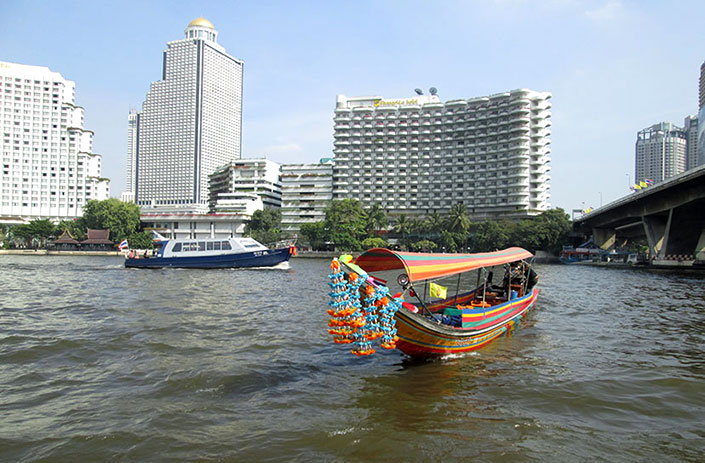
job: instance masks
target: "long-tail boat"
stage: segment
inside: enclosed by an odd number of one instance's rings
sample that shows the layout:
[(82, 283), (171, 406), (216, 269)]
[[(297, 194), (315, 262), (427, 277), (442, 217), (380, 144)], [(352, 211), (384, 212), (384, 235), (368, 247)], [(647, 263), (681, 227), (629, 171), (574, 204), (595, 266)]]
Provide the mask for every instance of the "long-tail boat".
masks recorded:
[[(371, 343), (380, 337), (379, 346), (386, 349), (397, 349), (412, 357), (424, 358), (463, 353), (481, 348), (509, 330), (534, 306), (539, 292), (537, 288), (538, 277), (532, 268), (533, 254), (521, 248), (515, 247), (500, 251), (472, 254), (411, 253), (379, 248), (368, 250), (354, 260), (348, 255), (332, 260), (330, 279), (331, 292), (329, 332), (336, 343), (352, 345), (352, 353), (359, 356), (369, 355), (376, 351)], [(494, 275), (501, 272), (502, 277), (493, 282)]]

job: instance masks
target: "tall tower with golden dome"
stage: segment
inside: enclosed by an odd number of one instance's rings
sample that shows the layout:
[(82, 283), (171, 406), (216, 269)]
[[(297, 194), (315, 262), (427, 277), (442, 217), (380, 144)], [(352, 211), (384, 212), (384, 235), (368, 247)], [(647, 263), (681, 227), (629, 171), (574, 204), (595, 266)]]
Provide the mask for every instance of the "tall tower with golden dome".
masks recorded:
[(162, 79), (152, 83), (141, 110), (129, 120), (129, 136), (135, 137), (128, 142), (133, 154), (128, 157), (128, 179), (127, 189), (133, 191), (135, 203), (145, 210), (179, 210), (197, 212), (206, 210), (208, 201), (208, 176), (218, 168), (240, 158), (241, 144), (243, 62), (229, 55), (223, 47), (217, 43), (218, 33), (210, 21), (201, 17), (190, 22), (184, 31), (185, 38), (169, 42), (163, 56)]

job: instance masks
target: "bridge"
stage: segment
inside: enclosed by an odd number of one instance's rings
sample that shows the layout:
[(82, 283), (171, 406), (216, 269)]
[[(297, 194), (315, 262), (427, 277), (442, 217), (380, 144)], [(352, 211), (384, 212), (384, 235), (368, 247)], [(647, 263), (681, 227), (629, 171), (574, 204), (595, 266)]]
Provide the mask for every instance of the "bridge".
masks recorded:
[(705, 265), (705, 164), (672, 178), (626, 196), (580, 217), (574, 221), (574, 229), (592, 237), (594, 242), (604, 250), (611, 250), (625, 245), (632, 240), (645, 240), (648, 244), (651, 265), (662, 266), (696, 266)]

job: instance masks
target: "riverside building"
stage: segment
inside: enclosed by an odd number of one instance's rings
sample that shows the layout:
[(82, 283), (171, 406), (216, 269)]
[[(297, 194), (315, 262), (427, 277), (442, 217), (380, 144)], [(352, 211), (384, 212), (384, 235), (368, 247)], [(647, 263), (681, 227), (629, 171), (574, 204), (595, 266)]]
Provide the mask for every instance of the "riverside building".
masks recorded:
[(333, 169), (333, 160), (329, 158), (322, 158), (318, 164), (289, 164), (281, 166), (282, 204), (281, 208), (282, 220), (282, 231), (291, 236), (298, 235), (302, 224), (325, 220), (325, 209), (329, 206), (332, 199)]
[(211, 22), (203, 18), (197, 18), (187, 25), (184, 38), (167, 43), (164, 53), (162, 79), (151, 84), (141, 111), (128, 116), (128, 187), (133, 189), (135, 202), (145, 211), (152, 209), (178, 211), (206, 212), (208, 204), (208, 178), (217, 168), (240, 158), (243, 62), (229, 55), (217, 41), (218, 34)]
[(387, 100), (381, 97), (349, 97), (338, 94), (334, 122), (335, 128), (333, 182), (333, 199), (354, 198), (368, 205), (377, 202), (391, 214), (425, 215), (432, 212), (447, 212), (455, 203), (464, 203), (472, 218), (497, 217), (518, 217), (537, 214), (549, 209), (551, 93), (519, 89), (489, 96), (441, 102), (437, 95), (421, 95), (410, 98)]
[(699, 110), (698, 115), (699, 127), (698, 125), (697, 146), (696, 152), (698, 160), (697, 165), (705, 165), (705, 62), (700, 66), (699, 87), (699, 93), (698, 106)]
[(94, 153), (92, 148), (93, 132), (84, 128), (84, 109), (75, 104), (75, 83), (63, 78), (60, 73), (52, 71), (46, 67), (5, 62), (0, 62), (0, 151), (2, 155), (0, 217), (4, 223), (22, 223), (34, 219), (49, 219), (55, 221), (80, 217), (87, 201), (108, 199), (110, 192), (110, 181), (102, 177), (101, 155)]
[(684, 172), (686, 168), (687, 156), (687, 131), (668, 122), (661, 122), (639, 131), (637, 135), (635, 163), (635, 184), (648, 179), (658, 182), (662, 181)]
[(221, 202), (231, 202), (239, 193), (246, 194), (243, 198), (253, 195), (260, 198), (262, 207), (280, 207), (282, 202), (282, 188), (280, 180), (280, 165), (267, 159), (240, 159), (218, 169), (209, 176), (209, 192), (211, 211), (224, 206)]

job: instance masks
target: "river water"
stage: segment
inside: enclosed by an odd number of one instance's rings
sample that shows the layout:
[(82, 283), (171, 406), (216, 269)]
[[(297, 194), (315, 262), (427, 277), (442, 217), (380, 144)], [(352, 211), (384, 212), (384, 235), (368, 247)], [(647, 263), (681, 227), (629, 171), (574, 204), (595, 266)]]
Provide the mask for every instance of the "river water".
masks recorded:
[(538, 265), (541, 293), (536, 307), (517, 331), (470, 355), (428, 362), (410, 361), (396, 350), (358, 359), (342, 346), (333, 344), (327, 332), (328, 260), (295, 258), (287, 270), (124, 270), (120, 258), (29, 256), (0, 256), (0, 462), (128, 462), (385, 461), (405, 462), (452, 461), (515, 462), (572, 461), (703, 461), (705, 448), (705, 276), (576, 266)]

